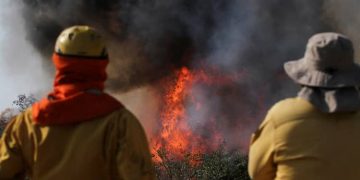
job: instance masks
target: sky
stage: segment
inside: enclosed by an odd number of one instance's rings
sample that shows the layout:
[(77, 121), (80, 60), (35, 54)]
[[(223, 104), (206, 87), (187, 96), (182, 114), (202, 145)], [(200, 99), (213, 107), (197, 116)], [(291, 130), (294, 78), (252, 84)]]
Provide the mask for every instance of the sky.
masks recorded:
[(23, 94), (27, 95), (32, 94), (39, 98), (45, 94), (50, 89), (51, 83), (51, 78), (41, 67), (41, 57), (26, 39), (26, 35), (24, 29), (24, 21), (21, 16), (21, 7), (12, 0), (1, 0), (0, 3), (0, 74), (0, 112), (6, 108), (11, 108), (15, 106), (11, 104), (16, 99), (18, 95)]

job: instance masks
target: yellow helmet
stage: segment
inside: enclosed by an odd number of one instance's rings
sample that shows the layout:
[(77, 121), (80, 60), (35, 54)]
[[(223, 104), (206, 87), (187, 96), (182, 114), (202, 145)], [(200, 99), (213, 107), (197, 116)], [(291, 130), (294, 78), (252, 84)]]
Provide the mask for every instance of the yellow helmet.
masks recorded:
[(71, 55), (75, 56), (94, 57), (106, 57), (107, 55), (105, 44), (103, 37), (97, 32), (92, 28), (88, 26), (73, 26), (66, 29), (58, 36), (55, 47), (55, 52), (61, 55)]

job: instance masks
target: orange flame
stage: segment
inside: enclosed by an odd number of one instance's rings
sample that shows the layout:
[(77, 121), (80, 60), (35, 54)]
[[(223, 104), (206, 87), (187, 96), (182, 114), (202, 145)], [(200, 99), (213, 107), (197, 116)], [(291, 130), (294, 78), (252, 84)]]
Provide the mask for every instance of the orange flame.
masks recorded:
[[(216, 85), (223, 84), (232, 83), (234, 78), (232, 77), (227, 77), (216, 75), (211, 76), (203, 70), (198, 70), (192, 73), (188, 68), (184, 67), (175, 73), (175, 79), (165, 79), (162, 84), (165, 86), (164, 98), (160, 116), (161, 125), (159, 134), (152, 139), (151, 143), (152, 149), (152, 153), (156, 162), (161, 161), (161, 158), (157, 155), (158, 149), (163, 148), (170, 153), (173, 158), (181, 159), (184, 155), (185, 152), (193, 154), (200, 153), (214, 149), (221, 143), (222, 138), (221, 134), (217, 132), (216, 127), (211, 125), (206, 127), (211, 129), (211, 142), (207, 142), (199, 133), (193, 131), (193, 130), (188, 123), (190, 117), (187, 117), (186, 106), (187, 103), (193, 103), (196, 111), (201, 110), (203, 105), (195, 100), (196, 98), (192, 97), (192, 88), (195, 83), (202, 83), (211, 85), (216, 84)], [(215, 120), (209, 120), (214, 122)]]
[[(200, 144), (201, 138), (197, 135), (193, 133), (186, 120), (187, 119), (186, 114), (185, 104), (186, 98), (189, 94), (189, 90), (192, 85), (194, 81), (194, 75), (187, 68), (183, 67), (177, 74), (177, 78), (169, 87), (165, 92), (164, 103), (162, 111), (160, 115), (161, 122), (161, 126), (160, 139), (153, 139), (152, 143), (153, 147), (153, 154), (156, 154), (157, 150), (162, 146), (176, 158), (181, 158), (185, 150), (194, 153), (198, 151), (202, 151), (203, 147), (197, 143), (198, 146), (192, 147), (192, 142), (199, 142)], [(160, 159), (154, 158), (158, 160)]]

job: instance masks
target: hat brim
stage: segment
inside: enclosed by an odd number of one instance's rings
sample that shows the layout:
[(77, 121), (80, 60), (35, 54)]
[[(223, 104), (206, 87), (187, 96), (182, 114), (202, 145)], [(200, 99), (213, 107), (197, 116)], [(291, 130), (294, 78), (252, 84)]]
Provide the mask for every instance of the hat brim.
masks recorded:
[(309, 68), (309, 66), (305, 63), (305, 59), (303, 57), (302, 59), (286, 62), (284, 66), (285, 71), (292, 80), (299, 84), (314, 87), (334, 88), (347, 87), (354, 87), (360, 85), (360, 66), (355, 63), (349, 68), (345, 70), (339, 70), (332, 72), (326, 72), (314, 69)]

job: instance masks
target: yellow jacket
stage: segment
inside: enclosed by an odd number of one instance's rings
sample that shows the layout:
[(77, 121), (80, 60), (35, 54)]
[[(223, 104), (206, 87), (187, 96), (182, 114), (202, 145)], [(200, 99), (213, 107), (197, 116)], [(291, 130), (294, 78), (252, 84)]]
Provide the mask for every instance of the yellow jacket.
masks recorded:
[(267, 116), (258, 129), (252, 136), (249, 158), (249, 174), (255, 180), (268, 180), (272, 179), (281, 180), (360, 180), (360, 112), (346, 113), (336, 113), (334, 114), (322, 113), (308, 102), (299, 98), (292, 98), (279, 102), (269, 111)]
[(30, 109), (18, 116), (9, 123), (1, 138), (0, 145), (0, 179), (15, 179), (22, 176), (25, 171), (31, 179), (40, 180), (104, 180), (109, 179), (113, 180), (118, 179), (131, 180), (154, 179), (153, 169), (147, 141), (145, 134), (141, 125), (135, 117), (127, 110), (123, 108), (104, 117), (74, 125), (54, 126), (40, 126), (33, 123)]

